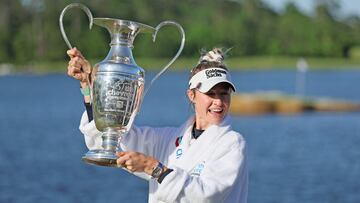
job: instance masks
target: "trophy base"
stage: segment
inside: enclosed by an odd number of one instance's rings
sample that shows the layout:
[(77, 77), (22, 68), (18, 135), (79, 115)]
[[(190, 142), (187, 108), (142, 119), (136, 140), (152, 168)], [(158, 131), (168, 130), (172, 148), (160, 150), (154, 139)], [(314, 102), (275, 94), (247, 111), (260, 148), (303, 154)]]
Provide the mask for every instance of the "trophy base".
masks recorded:
[(87, 163), (96, 165), (100, 166), (115, 167), (119, 167), (116, 161), (118, 157), (116, 156), (114, 152), (105, 150), (92, 150), (88, 152), (82, 157), (82, 160)]

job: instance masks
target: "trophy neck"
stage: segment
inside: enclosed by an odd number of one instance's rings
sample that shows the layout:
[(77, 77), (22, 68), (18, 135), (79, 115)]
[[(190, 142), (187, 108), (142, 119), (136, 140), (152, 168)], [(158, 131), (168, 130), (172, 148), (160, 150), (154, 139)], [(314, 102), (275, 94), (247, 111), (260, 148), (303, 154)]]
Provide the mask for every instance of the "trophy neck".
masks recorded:
[(132, 47), (122, 44), (122, 42), (118, 42), (120, 43), (111, 43), (111, 48), (108, 54), (104, 60), (107, 61), (111, 61), (117, 63), (122, 63), (132, 65), (136, 65), (135, 61), (132, 54)]
[(110, 46), (115, 46), (119, 45), (120, 46), (124, 46), (128, 47), (132, 49), (133, 47), (133, 43), (135, 38), (137, 34), (138, 33), (127, 33), (124, 32), (120, 33), (111, 33), (111, 41)]
[(93, 21), (96, 25), (103, 27), (107, 29), (111, 36), (111, 44), (110, 42), (111, 49), (108, 54), (105, 60), (114, 62), (118, 63), (131, 64), (136, 65), (132, 53), (133, 44), (134, 40), (138, 33), (142, 32), (145, 33), (153, 33), (155, 30), (155, 28), (144, 24), (131, 21), (124, 20), (111, 18), (94, 18)]
[(110, 45), (118, 45), (127, 46), (131, 48), (133, 47), (133, 44), (134, 40), (138, 33), (142, 32), (143, 33), (153, 33), (156, 29), (152, 27), (144, 24), (132, 21), (118, 19), (110, 18), (94, 18), (93, 20), (94, 24), (98, 25), (107, 29), (111, 36), (111, 41)]

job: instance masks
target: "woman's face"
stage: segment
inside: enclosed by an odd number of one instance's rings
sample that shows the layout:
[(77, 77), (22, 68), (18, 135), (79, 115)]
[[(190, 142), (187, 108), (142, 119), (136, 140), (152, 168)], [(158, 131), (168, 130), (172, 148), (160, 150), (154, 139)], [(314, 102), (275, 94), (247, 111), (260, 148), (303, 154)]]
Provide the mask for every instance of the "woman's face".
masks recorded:
[(206, 93), (202, 93), (197, 90), (193, 91), (188, 89), (188, 95), (190, 100), (194, 103), (196, 118), (196, 128), (204, 130), (211, 125), (217, 124), (221, 123), (228, 112), (230, 104), (231, 90), (230, 86), (226, 83), (220, 83), (216, 85)]

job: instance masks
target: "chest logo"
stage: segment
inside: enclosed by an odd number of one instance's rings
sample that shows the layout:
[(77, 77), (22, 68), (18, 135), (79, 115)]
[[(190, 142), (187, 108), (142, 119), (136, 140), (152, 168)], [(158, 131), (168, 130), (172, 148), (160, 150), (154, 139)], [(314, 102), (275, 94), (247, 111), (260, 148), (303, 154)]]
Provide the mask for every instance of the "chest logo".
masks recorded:
[(178, 137), (177, 136), (175, 143), (176, 148), (177, 147), (181, 144), (182, 140), (182, 136)]
[(180, 158), (182, 156), (183, 152), (182, 148), (178, 147), (182, 144), (182, 140), (183, 136), (179, 136), (181, 137), (177, 137), (175, 143), (176, 148), (178, 148), (176, 151), (176, 159)]

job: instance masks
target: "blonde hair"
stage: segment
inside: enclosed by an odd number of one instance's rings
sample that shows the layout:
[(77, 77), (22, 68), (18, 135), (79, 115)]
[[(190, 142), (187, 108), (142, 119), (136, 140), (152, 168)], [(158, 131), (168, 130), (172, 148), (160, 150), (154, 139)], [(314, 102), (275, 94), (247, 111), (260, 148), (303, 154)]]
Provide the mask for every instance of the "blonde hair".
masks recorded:
[(213, 48), (210, 52), (202, 51), (198, 64), (194, 67), (192, 68), (191, 73), (189, 79), (190, 80), (193, 75), (194, 77), (194, 75), (202, 70), (215, 67), (217, 68), (221, 68), (225, 70), (228, 70), (226, 66), (223, 61), (224, 61), (224, 56), (223, 52), (221, 48)]

